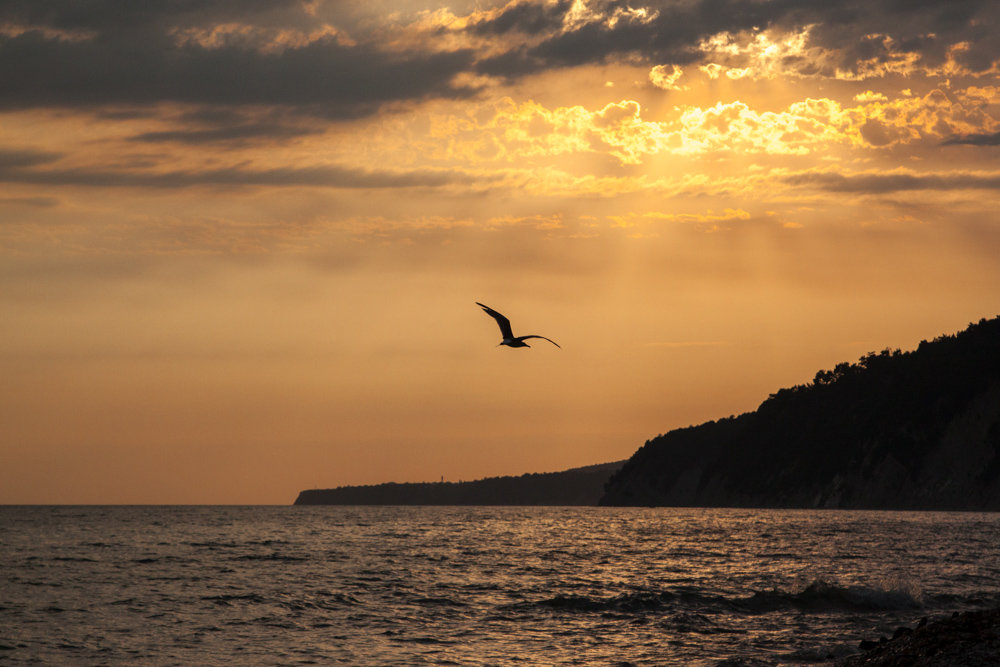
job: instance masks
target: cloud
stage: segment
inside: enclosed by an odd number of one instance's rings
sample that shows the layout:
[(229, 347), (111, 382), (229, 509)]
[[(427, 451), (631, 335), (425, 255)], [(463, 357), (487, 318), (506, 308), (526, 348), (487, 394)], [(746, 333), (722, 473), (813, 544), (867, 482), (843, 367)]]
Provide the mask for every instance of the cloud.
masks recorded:
[(729, 227), (733, 223), (750, 220), (752, 214), (742, 209), (736, 209), (728, 208), (721, 212), (709, 211), (702, 213), (665, 213), (657, 211), (652, 211), (640, 214), (615, 215), (609, 216), (614, 227), (629, 229), (645, 223), (658, 223), (662, 222), (694, 225), (699, 231), (716, 232)]
[[(269, 105), (332, 118), (351, 118), (373, 113), (387, 104), (435, 97), (464, 98), (476, 93), (472, 87), (453, 84), (454, 75), (470, 69), (473, 55), (470, 51), (390, 51), (374, 43), (353, 43), (327, 31), (310, 40), (285, 39), (281, 48), (274, 48), (274, 38), (255, 40), (255, 32), (230, 31), (236, 38), (198, 39), (191, 37), (191, 30), (211, 31), (223, 22), (274, 21), (275, 10), (264, 11), (268, 4), (213, 2), (168, 3), (147, 8), (126, 5), (112, 11), (109, 3), (94, 3), (92, 15), (74, 3), (10, 3), (0, 6), (0, 54), (0, 108), (19, 109), (38, 107), (97, 107), (111, 105), (146, 105), (169, 102), (215, 105)], [(53, 30), (86, 30), (93, 37), (68, 40), (53, 34)]]
[(131, 137), (129, 141), (154, 143), (169, 142), (195, 145), (217, 143), (236, 143), (241, 144), (253, 139), (286, 139), (322, 133), (321, 130), (272, 122), (260, 122), (209, 128), (145, 132)]
[(771, 79), (781, 76), (813, 77), (824, 71), (831, 73), (833, 69), (829, 62), (830, 54), (822, 48), (810, 44), (811, 25), (789, 31), (777, 28), (770, 30), (755, 29), (734, 34), (726, 31), (712, 35), (698, 43), (698, 49), (707, 63), (698, 67), (711, 79), (717, 79), (723, 76), (733, 80), (747, 78), (752, 80)]
[(10, 206), (40, 208), (50, 208), (59, 205), (59, 200), (51, 197), (0, 197), (0, 206)]
[(648, 76), (651, 83), (658, 88), (666, 90), (686, 90), (687, 86), (680, 86), (676, 83), (683, 75), (683, 69), (676, 65), (671, 65), (669, 74), (666, 65), (657, 65), (651, 69)]
[[(617, 0), (521, 0), (470, 11), (465, 17), (437, 12), (397, 13), (388, 18), (343, 2), (319, 6), (293, 1), (188, 0), (150, 4), (95, 0), (84, 7), (69, 0), (10, 0), (0, 6), (0, 108), (141, 106), (172, 102), (198, 105), (279, 107), (331, 119), (350, 119), (377, 113), (389, 105), (433, 99), (466, 99), (481, 92), (486, 82), (474, 78), (477, 73), (509, 81), (552, 69), (618, 62), (648, 67), (701, 65), (707, 72), (730, 78), (759, 78), (783, 75), (860, 79), (919, 73), (945, 77), (996, 73), (1000, 50), (991, 28), (1000, 22), (1000, 4), (986, 0), (900, 4), (893, 0), (798, 1), (716, 0), (647, 4)], [(675, 86), (674, 74), (663, 69), (653, 82)]]
[(437, 138), (447, 140), (448, 156), (473, 161), (482, 159), (484, 147), (492, 145), (495, 156), (510, 161), (525, 157), (555, 156), (576, 153), (606, 153), (625, 165), (638, 165), (647, 157), (659, 154), (696, 155), (725, 152), (754, 153), (781, 155), (804, 155), (819, 150), (828, 150), (831, 144), (851, 143), (857, 132), (852, 127), (865, 121), (861, 111), (845, 109), (830, 99), (810, 99), (778, 112), (759, 111), (742, 102), (719, 103), (709, 107), (677, 106), (670, 117), (660, 121), (646, 119), (638, 102), (626, 99), (592, 110), (579, 106), (548, 108), (534, 102), (516, 103), (508, 98), (496, 103), (491, 117), (479, 122), (454, 118), (437, 124)]
[(1000, 173), (979, 172), (919, 173), (901, 170), (889, 173), (874, 173), (846, 174), (835, 172), (813, 171), (787, 175), (782, 177), (782, 181), (791, 185), (812, 187), (831, 192), (871, 194), (878, 194), (907, 191), (931, 190), (936, 191), (982, 189), (989, 190), (1000, 190)]
[(54, 162), (61, 158), (63, 154), (53, 152), (30, 149), (8, 149), (0, 148), (0, 172), (32, 167), (43, 164)]
[(564, 24), (565, 18), (574, 4), (569, 0), (560, 0), (550, 3), (522, 2), (511, 2), (500, 10), (486, 13), (475, 19), (470, 26), (471, 31), (480, 35), (503, 35), (513, 32), (519, 32), (531, 35), (542, 34)]
[[(917, 72), (939, 75), (990, 72), (1000, 56), (1000, 50), (987, 27), (1000, 21), (1000, 9), (985, 0), (960, 0), (949, 4), (921, 3), (902, 8), (892, 1), (846, 0), (842, 2), (758, 2), (751, 0), (698, 0), (687, 3), (625, 3), (618, 0), (547, 4), (523, 2), (512, 3), (502, 13), (486, 12), (469, 22), (477, 33), (501, 36), (513, 45), (509, 50), (478, 61), (480, 71), (511, 78), (546, 69), (621, 61), (715, 65), (714, 72), (733, 78), (763, 78), (784, 74), (862, 79)], [(527, 36), (521, 41), (510, 40), (514, 31)]]
[(121, 3), (114, 0), (90, 0), (84, 6), (74, 0), (51, 0), (42, 4), (26, 0), (11, 0), (4, 3), (0, 16), (9, 24), (32, 26), (43, 25), (62, 30), (73, 31), (142, 30), (168, 22), (178, 25), (195, 25), (210, 21), (220, 21), (242, 14), (246, 16), (268, 16), (273, 20), (284, 16), (285, 21), (292, 21), (292, 15), (300, 13), (302, 4), (299, 0), (171, 0), (158, 3)]
[(977, 88), (946, 93), (936, 89), (922, 96), (909, 95), (893, 98), (867, 91), (854, 97), (859, 104), (846, 106), (827, 97), (810, 97), (777, 110), (761, 110), (741, 101), (720, 102), (708, 107), (678, 104), (655, 121), (636, 100), (625, 99), (592, 110), (580, 105), (549, 107), (534, 101), (518, 103), (509, 98), (477, 107), (475, 113), (434, 117), (432, 134), (441, 147), (429, 150), (435, 157), (481, 163), (485, 160), (516, 161), (522, 159), (587, 153), (610, 155), (622, 165), (637, 165), (654, 156), (668, 154), (683, 156), (738, 154), (801, 156), (827, 153), (834, 147), (846, 150), (884, 150), (913, 143), (915, 149), (933, 149), (941, 140), (957, 135), (968, 136), (1000, 126), (992, 96), (985, 96)]
[(751, 216), (749, 212), (741, 209), (733, 209), (727, 208), (721, 213), (717, 213), (710, 211), (703, 214), (668, 214), (659, 212), (648, 214), (645, 216), (653, 219), (662, 220), (670, 222), (694, 223), (710, 223), (726, 221), (743, 220), (749, 220)]
[(993, 132), (995, 133), (972, 134), (954, 137), (943, 142), (942, 145), (961, 145), (984, 146), (995, 146), (1000, 145), (1000, 132)]
[(261, 169), (244, 166), (199, 170), (179, 170), (158, 172), (137, 170), (127, 171), (96, 168), (35, 168), (42, 164), (48, 164), (58, 159), (57, 155), (26, 151), (0, 152), (0, 182), (61, 186), (170, 188), (184, 188), (202, 186), (271, 186), (276, 187), (299, 186), (368, 189), (423, 187), (441, 187), (458, 183), (469, 183), (479, 179), (468, 174), (453, 170), (423, 170), (401, 171), (355, 169), (336, 166), (284, 167)]

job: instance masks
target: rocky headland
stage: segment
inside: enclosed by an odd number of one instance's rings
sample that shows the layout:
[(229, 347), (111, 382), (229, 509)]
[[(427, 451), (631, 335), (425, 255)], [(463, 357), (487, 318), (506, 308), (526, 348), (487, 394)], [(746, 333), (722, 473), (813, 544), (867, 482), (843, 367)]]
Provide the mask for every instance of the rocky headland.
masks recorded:
[(601, 505), (697, 506), (946, 510), (1000, 510), (1000, 317), (975, 323), (960, 333), (922, 342), (914, 351), (886, 350), (817, 373), (811, 383), (779, 390), (764, 401), (756, 411), (666, 433), (645, 443), (609, 480)]

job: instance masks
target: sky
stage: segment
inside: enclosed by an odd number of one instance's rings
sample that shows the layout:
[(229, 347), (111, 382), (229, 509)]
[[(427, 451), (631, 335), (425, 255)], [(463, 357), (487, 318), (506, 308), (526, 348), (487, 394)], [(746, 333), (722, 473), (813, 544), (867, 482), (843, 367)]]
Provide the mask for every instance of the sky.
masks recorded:
[[(448, 481), (556, 470), (623, 459), (661, 432), (753, 410), (772, 392), (872, 351), (907, 348), (1000, 312), (1000, 5), (993, 0), (675, 0), (533, 0), (457, 2), (270, 0), (75, 1), (6, 0), (0, 11), (0, 503), (287, 504), (303, 489), (397, 481)], [(528, 349), (499, 348), (500, 331), (475, 301), (508, 315), (516, 333), (545, 335)]]

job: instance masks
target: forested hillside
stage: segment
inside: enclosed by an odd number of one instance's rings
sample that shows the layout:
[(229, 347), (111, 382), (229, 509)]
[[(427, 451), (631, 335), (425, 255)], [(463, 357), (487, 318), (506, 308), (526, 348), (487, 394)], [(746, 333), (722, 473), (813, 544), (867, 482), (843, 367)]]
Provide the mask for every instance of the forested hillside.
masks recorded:
[(1000, 509), (1000, 317), (970, 325), (964, 332), (923, 342), (914, 351), (886, 350), (817, 373), (811, 382), (775, 392), (751, 413), (672, 431), (645, 443), (608, 482), (602, 505), (637, 505), (895, 508), (932, 509)]

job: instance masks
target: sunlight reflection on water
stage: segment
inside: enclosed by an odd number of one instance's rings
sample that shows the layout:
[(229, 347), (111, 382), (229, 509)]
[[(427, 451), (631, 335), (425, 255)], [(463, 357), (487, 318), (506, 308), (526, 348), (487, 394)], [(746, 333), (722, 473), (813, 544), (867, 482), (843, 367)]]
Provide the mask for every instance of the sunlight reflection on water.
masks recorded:
[(737, 655), (792, 663), (851, 652), (861, 638), (876, 637), (924, 616), (1000, 603), (1000, 514), (685, 509), (442, 507), (312, 507), (1, 507), (3, 583), (1, 657), (12, 664), (32, 662), (260, 663), (313, 661), (353, 664), (608, 664), (710, 664)]

